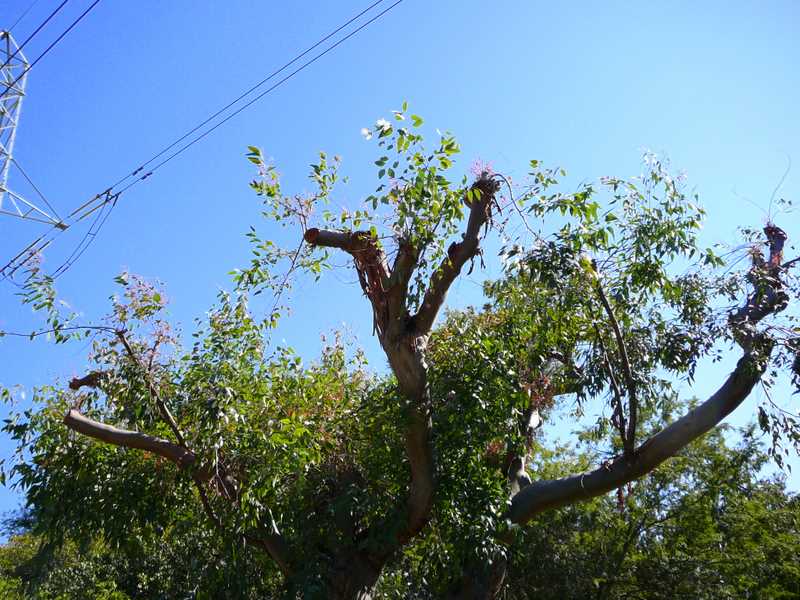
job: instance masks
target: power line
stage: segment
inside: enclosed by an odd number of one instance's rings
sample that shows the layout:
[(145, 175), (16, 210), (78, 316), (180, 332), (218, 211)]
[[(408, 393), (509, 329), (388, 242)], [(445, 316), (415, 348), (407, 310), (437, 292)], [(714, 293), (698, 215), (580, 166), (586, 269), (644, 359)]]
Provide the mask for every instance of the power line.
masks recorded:
[(124, 192), (150, 176), (158, 169), (166, 164), (234, 117), (299, 73), (368, 26), (400, 4), (404, 0), (396, 0), (395, 2), (323, 51), (277, 82), (260, 94), (243, 105), (218, 123), (160, 162), (147, 173), (121, 189), (120, 193)]
[(33, 0), (29, 5), (23, 12), (9, 28), (10, 33), (16, 26), (40, 0)]
[(43, 234), (19, 253), (0, 269), (0, 281), (10, 278), (18, 268), (24, 265), (30, 257), (44, 250), (67, 228), (83, 220), (100, 209), (88, 231), (67, 259), (56, 271), (54, 277), (60, 276), (76, 262), (94, 240), (115, 206), (121, 194), (150, 176), (157, 170), (181, 154), (225, 123), (268, 94), (399, 5), (404, 0), (397, 0), (388, 7), (309, 60), (267, 89), (157, 164), (149, 171), (118, 191), (113, 191), (117, 186), (131, 177), (137, 175), (149, 164), (156, 160), (178, 144), (268, 81), (276, 76), (385, 0), (378, 0), (323, 38), (221, 109), (159, 152), (134, 171), (72, 211), (66, 219)]
[(214, 113), (153, 156), (133, 171), (116, 182), (110, 187), (115, 188), (129, 178), (134, 177), (150, 164), (159, 158), (175, 146), (207, 124), (257, 89), (278, 75), (289, 67), (337, 34), (365, 14), (385, 0), (378, 0), (354, 16), (288, 62), (274, 71)]
[[(16, 55), (21, 52), (24, 47), (32, 38), (36, 36), (41, 29), (59, 12), (68, 1), (69, 0), (63, 0), (63, 2), (53, 11), (50, 14), (22, 43), (0, 68), (2, 69), (9, 65)], [(9, 30), (10, 31), (33, 6), (32, 4)]]
[(103, 203), (91, 225), (71, 254), (67, 258), (52, 274), (54, 280), (64, 274), (84, 253), (95, 239), (116, 205), (118, 199), (120, 195), (119, 193), (113, 196), (107, 201)]
[[(401, 3), (404, 0), (396, 0), (395, 2), (342, 38), (303, 64), (298, 68), (240, 107), (232, 113), (157, 164), (149, 171), (120, 190), (113, 196), (115, 205), (118, 196), (149, 177), (157, 170), (184, 152), (231, 119), (299, 73), (380, 18)], [(272, 74), (255, 87), (258, 87), (292, 64), (361, 16), (382, 2), (384, 0), (379, 0), (373, 4), (333, 32)], [(54, 277), (60, 276), (80, 257), (96, 236), (96, 231), (77, 256), (60, 267)], [(206, 123), (225, 110), (224, 108), (162, 151), (148, 162), (153, 161)], [(250, 90), (231, 103), (228, 107), (234, 104), (250, 93), (254, 88)], [(110, 209), (100, 223), (97, 230), (103, 225), (110, 214)], [(135, 173), (139, 172), (145, 167), (141, 167)]]
[(50, 50), (74, 28), (101, 0), (95, 0), (77, 19), (72, 22), (69, 27), (56, 38), (13, 82), (11, 82), (8, 86), (0, 95), (0, 99), (12, 89), (14, 85), (22, 79), (44, 56), (48, 54)]
[(73, 211), (67, 219), (52, 226), (7, 262), (0, 270), (0, 281), (9, 280), (19, 268), (24, 266), (32, 257), (42, 252), (53, 243), (58, 236), (64, 231), (87, 218), (92, 214), (99, 210), (88, 231), (64, 263), (58, 268), (59, 274), (73, 263), (85, 250), (81, 249), (89, 237), (94, 238), (108, 217), (109, 209), (115, 206), (120, 194), (112, 194), (110, 189), (95, 196)]

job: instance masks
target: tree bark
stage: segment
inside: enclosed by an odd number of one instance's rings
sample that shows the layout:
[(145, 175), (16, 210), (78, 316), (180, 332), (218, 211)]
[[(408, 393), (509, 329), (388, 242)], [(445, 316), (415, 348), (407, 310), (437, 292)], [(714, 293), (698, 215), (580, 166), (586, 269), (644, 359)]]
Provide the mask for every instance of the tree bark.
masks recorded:
[(347, 552), (335, 564), (330, 578), (329, 585), (322, 597), (334, 600), (372, 600), (373, 592), (384, 564), (376, 564), (362, 553), (358, 552)]
[[(151, 435), (122, 429), (96, 421), (85, 416), (75, 409), (70, 409), (64, 417), (65, 425), (76, 432), (98, 441), (127, 448), (148, 451), (158, 455), (174, 463), (179, 469), (191, 471), (192, 477), (198, 486), (210, 483), (219, 495), (232, 502), (236, 501), (238, 484), (229, 474), (215, 470), (198, 467), (198, 456), (186, 447)], [(273, 534), (262, 536), (246, 534), (247, 539), (264, 550), (276, 563), (284, 575), (288, 575), (291, 570), (288, 558), (288, 548), (282, 536)], [(202, 499), (205, 505), (205, 492), (199, 487)]]
[(507, 516), (513, 523), (524, 524), (541, 512), (560, 507), (606, 493), (648, 473), (690, 443), (715, 427), (744, 401), (761, 377), (768, 363), (765, 355), (756, 360), (750, 353), (746, 353), (739, 361), (735, 369), (716, 393), (703, 403), (643, 443), (632, 456), (620, 456), (608, 466), (603, 466), (593, 471), (556, 480), (535, 481), (514, 497)]
[(456, 585), (446, 596), (446, 600), (492, 600), (497, 597), (503, 586), (508, 566), (506, 557), (499, 557), (490, 565), (483, 564), (481, 565), (473, 564), (466, 568), (463, 575)]

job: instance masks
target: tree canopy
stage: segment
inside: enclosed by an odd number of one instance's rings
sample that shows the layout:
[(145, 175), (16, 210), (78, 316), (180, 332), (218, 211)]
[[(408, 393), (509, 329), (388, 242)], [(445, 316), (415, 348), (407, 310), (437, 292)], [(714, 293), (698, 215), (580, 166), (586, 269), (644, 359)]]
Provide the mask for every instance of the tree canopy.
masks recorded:
[[(548, 590), (633, 598), (652, 577), (682, 590), (712, 578), (707, 597), (734, 597), (743, 590), (763, 590), (772, 576), (782, 582), (775, 593), (791, 593), (792, 569), (781, 565), (797, 555), (797, 504), (778, 484), (756, 480), (756, 465), (763, 460), (749, 435), (744, 447), (731, 450), (713, 429), (761, 383), (767, 389), (782, 376), (800, 389), (800, 335), (789, 303), (799, 292), (794, 259), (783, 258), (788, 234), (771, 222), (761, 230), (743, 228), (748, 265), (738, 271), (697, 240), (705, 212), (663, 161), (648, 154), (643, 175), (629, 179), (608, 177), (561, 192), (562, 170), (531, 160), (529, 177), (517, 183), (479, 163), (469, 175), (456, 176), (457, 141), (444, 133), (431, 151), (422, 143), (423, 120), (404, 108), (363, 133), (378, 144), (378, 187), (357, 210), (331, 210), (340, 185), (340, 158), (321, 154), (309, 173), (317, 191), (309, 195), (284, 193), (277, 169), (253, 146), (247, 156), (259, 171), (251, 186), (262, 199), (266, 220), (296, 233), (296, 245), (285, 248), (251, 228), (252, 257), (185, 342), (166, 320), (164, 291), (140, 277), (123, 273), (107, 319), (91, 326), (59, 311), (52, 279), (32, 264), (23, 299), (45, 313), (55, 342), (91, 338), (87, 375), (36, 390), (33, 407), (8, 420), (4, 429), (19, 443), (11, 479), (26, 495), (30, 532), (11, 546), (23, 553), (37, 542), (36, 562), (80, 555), (113, 595), (129, 593), (136, 584), (170, 597), (239, 597), (366, 598), (378, 596), (477, 598), (547, 596)], [(291, 283), (303, 275), (319, 280), (343, 253), (351, 260), (389, 370), (370, 369), (361, 350), (335, 335), (310, 364), (269, 335), (291, 304)], [(498, 236), (504, 276), (485, 284), (486, 305), (441, 316), (449, 288), (464, 271), (480, 268), (490, 236)], [(789, 529), (782, 543), (765, 539), (759, 551), (776, 553), (782, 563), (736, 576), (731, 557), (743, 554), (760, 512)], [(693, 382), (702, 361), (738, 351), (736, 366), (711, 397), (687, 405), (677, 394), (676, 381)], [(541, 432), (556, 415), (578, 416), (589, 410), (599, 417), (581, 436), (592, 452), (547, 448)], [(800, 444), (798, 418), (767, 401), (758, 412), (759, 427), (770, 434), (769, 454), (779, 462), (787, 447)], [(109, 556), (122, 557), (136, 577), (100, 568)], [(172, 589), (138, 581), (148, 573), (167, 573)], [(271, 297), (265, 310), (250, 308), (260, 294)], [(723, 538), (732, 551), (713, 545)]]

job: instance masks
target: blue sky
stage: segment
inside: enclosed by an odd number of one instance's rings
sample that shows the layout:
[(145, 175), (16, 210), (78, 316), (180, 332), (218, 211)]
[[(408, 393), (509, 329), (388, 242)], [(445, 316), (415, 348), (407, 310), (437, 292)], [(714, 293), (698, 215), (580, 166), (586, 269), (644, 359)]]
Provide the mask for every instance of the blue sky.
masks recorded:
[[(703, 241), (735, 243), (737, 225), (763, 226), (770, 197), (791, 156), (795, 162), (779, 194), (796, 200), (800, 189), (799, 44), (796, 34), (800, 5), (794, 2), (613, 2), (593, 3), (440, 1), (405, 0), (384, 17), (254, 105), (123, 196), (94, 245), (58, 283), (61, 295), (90, 321), (105, 313), (114, 275), (124, 269), (166, 282), (173, 318), (188, 327), (212, 305), (218, 289), (230, 287), (228, 272), (249, 259), (244, 232), (254, 223), (267, 235), (277, 235), (259, 217), (259, 202), (247, 185), (255, 173), (244, 157), (247, 145), (259, 145), (279, 168), (287, 191), (308, 191), (307, 169), (319, 150), (340, 154), (352, 182), (340, 202), (352, 205), (375, 185), (374, 149), (358, 132), (407, 100), (429, 128), (453, 131), (461, 141), (463, 170), (478, 157), (505, 174), (522, 178), (531, 157), (566, 167), (574, 181), (608, 175), (638, 175), (644, 147), (669, 156), (675, 168), (685, 171), (709, 213)], [(15, 156), (59, 211), (67, 212), (109, 185), (230, 100), (369, 4), (365, 2), (139, 1), (103, 0), (30, 74)], [(352, 273), (342, 271), (315, 285), (304, 281), (294, 293), (294, 314), (278, 334), (309, 359), (319, 350), (319, 333), (347, 324), (379, 367), (384, 363), (371, 332), (369, 313)], [(5, 339), (0, 346), (0, 384), (34, 386), (83, 372), (86, 346), (57, 347)], [(0, 329), (30, 331), (37, 322), (8, 285), (0, 287)], [(89, 4), (89, 0), (73, 0), (25, 50), (32, 59)], [(31, 224), (1, 219), (0, 252), (9, 257), (41, 230)], [(450, 293), (451, 306), (479, 302), (480, 280), (499, 273), (490, 260), (487, 272), (460, 280)], [(705, 369), (689, 393), (704, 397), (720, 384), (731, 361)], [(58, 4), (55, 0), (40, 0), (13, 31), (20, 41)], [(52, 267), (78, 242), (81, 229), (65, 233), (45, 258)], [(30, 4), (29, 0), (0, 0), (0, 26), (9, 26)], [(742, 424), (753, 417), (760, 393), (755, 393), (730, 420)], [(797, 213), (775, 217), (793, 240), (800, 236)], [(797, 401), (785, 386), (774, 393), (775, 399), (797, 412)], [(0, 511), (15, 507), (19, 500), (13, 492), (0, 488)], [(0, 440), (0, 456), (10, 453), (8, 440)], [(9, 184), (25, 190), (16, 172)], [(797, 474), (789, 482), (800, 490)]]

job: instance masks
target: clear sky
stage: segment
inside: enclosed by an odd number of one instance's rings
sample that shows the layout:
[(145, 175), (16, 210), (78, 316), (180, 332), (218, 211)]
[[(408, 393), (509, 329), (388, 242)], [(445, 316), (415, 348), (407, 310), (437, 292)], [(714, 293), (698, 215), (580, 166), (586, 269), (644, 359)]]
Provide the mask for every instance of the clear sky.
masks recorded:
[[(60, 295), (90, 321), (105, 313), (114, 275), (124, 269), (166, 281), (173, 319), (188, 326), (212, 305), (218, 289), (230, 287), (228, 272), (249, 260), (244, 233), (251, 223), (270, 235), (248, 183), (255, 173), (244, 157), (247, 145), (258, 145), (277, 164), (288, 192), (308, 190), (307, 167), (320, 149), (340, 154), (352, 183), (339, 200), (351, 206), (375, 185), (374, 149), (358, 132), (407, 100), (430, 128), (454, 131), (462, 144), (462, 169), (479, 157), (504, 173), (521, 178), (531, 157), (565, 166), (574, 181), (613, 174), (624, 177), (639, 174), (642, 148), (668, 154), (675, 168), (685, 171), (709, 213), (703, 241), (734, 243), (737, 225), (763, 226), (770, 197), (791, 156), (795, 163), (778, 195), (796, 199), (800, 190), (800, 44), (797, 33), (800, 4), (793, 2), (498, 2), (404, 0), (400, 5), (124, 195), (93, 246), (59, 282)], [(366, 6), (370, 2), (294, 2), (182, 0), (104, 0), (31, 71), (17, 139), (16, 157), (59, 212), (65, 213), (102, 190)], [(316, 285), (304, 282), (294, 294), (295, 313), (278, 334), (309, 359), (317, 353), (320, 333), (348, 324), (380, 369), (384, 362), (371, 335), (371, 319), (352, 272), (340, 271)], [(57, 347), (8, 339), (0, 341), (0, 383), (35, 386), (83, 372), (86, 346)], [(90, 4), (89, 0), (72, 0), (25, 49), (32, 60)], [(0, 329), (29, 331), (37, 324), (27, 307), (21, 307), (10, 285), (0, 286)], [(8, 258), (42, 230), (34, 225), (1, 218), (0, 253)], [(480, 280), (499, 274), (496, 262), (485, 273), (460, 280), (450, 293), (451, 306), (479, 302)], [(12, 32), (21, 41), (57, 6), (56, 0), (39, 0)], [(720, 384), (731, 362), (704, 370), (689, 393), (704, 397)], [(83, 230), (65, 233), (45, 258), (51, 268), (75, 246)], [(30, 0), (0, 0), (0, 27), (9, 27), (30, 4)], [(761, 392), (755, 393), (730, 420), (741, 424), (752, 418)], [(800, 238), (800, 221), (796, 213), (774, 218), (795, 239)], [(774, 394), (776, 400), (797, 413), (798, 400), (785, 385)], [(0, 488), (0, 512), (17, 506), (19, 499), (13, 492)], [(16, 172), (9, 184), (28, 192)], [(0, 439), (0, 455), (7, 456), (12, 448)], [(789, 482), (800, 490), (797, 474)]]

